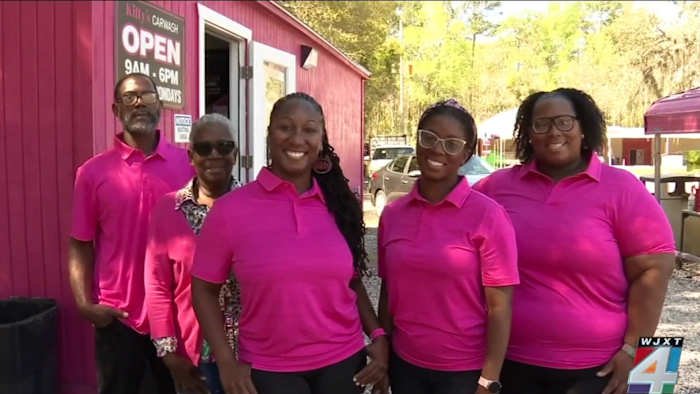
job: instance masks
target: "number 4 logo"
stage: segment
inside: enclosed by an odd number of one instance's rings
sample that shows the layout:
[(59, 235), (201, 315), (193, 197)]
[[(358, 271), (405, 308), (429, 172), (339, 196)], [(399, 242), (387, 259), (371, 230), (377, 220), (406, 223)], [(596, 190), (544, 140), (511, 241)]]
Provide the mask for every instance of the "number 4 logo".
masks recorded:
[(673, 393), (673, 387), (677, 381), (678, 373), (678, 367), (680, 355), (680, 348), (666, 347), (657, 347), (655, 350), (640, 362), (630, 371), (629, 380), (630, 384), (638, 384), (650, 385), (648, 393), (652, 394)]

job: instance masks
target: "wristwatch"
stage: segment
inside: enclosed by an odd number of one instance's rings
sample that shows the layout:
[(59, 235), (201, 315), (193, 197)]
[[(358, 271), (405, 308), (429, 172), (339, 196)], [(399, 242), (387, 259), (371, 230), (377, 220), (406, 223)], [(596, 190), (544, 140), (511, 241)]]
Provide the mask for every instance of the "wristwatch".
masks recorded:
[(636, 353), (636, 348), (630, 344), (624, 343), (622, 347), (621, 346), (621, 350), (631, 357), (633, 359), (635, 359)]
[(496, 394), (501, 392), (502, 386), (500, 382), (495, 380), (491, 380), (487, 379), (482, 376), (480, 376), (478, 382), (478, 384), (486, 389), (491, 393), (492, 393)]

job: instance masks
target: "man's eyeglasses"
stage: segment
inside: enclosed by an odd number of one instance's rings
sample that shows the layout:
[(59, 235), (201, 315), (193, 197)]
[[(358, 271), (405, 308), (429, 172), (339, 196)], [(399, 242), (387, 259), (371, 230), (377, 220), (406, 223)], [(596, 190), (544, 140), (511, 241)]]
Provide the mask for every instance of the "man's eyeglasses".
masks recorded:
[(439, 142), (442, 143), (443, 150), (450, 155), (455, 155), (461, 152), (467, 143), (465, 140), (457, 138), (448, 138), (444, 139), (440, 138), (434, 133), (428, 130), (418, 129), (418, 142), (420, 146), (426, 149), (433, 149)]
[(212, 142), (206, 141), (200, 142), (196, 142), (191, 145), (192, 150), (200, 156), (207, 157), (211, 155), (214, 149), (222, 156), (228, 155), (234, 151), (236, 147), (235, 142), (230, 140), (218, 140), (220, 141)]
[(537, 134), (543, 134), (547, 133), (551, 130), (552, 124), (558, 130), (562, 132), (567, 132), (572, 130), (574, 126), (574, 122), (577, 120), (577, 116), (565, 115), (559, 115), (561, 116), (549, 117), (544, 117), (538, 118), (533, 120), (532, 127), (532, 131)]
[(139, 98), (144, 105), (150, 105), (156, 103), (158, 100), (158, 96), (156, 92), (145, 92), (143, 93), (127, 93), (121, 96), (119, 100), (122, 103), (129, 106), (132, 106), (136, 104)]

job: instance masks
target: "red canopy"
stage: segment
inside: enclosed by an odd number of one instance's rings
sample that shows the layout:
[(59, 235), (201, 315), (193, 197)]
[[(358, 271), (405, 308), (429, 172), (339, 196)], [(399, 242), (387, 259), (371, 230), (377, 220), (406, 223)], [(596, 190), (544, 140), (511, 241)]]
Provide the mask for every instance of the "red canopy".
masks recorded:
[(644, 116), (645, 130), (645, 134), (669, 134), (696, 133), (700, 132), (700, 86), (685, 92), (668, 96), (660, 99), (653, 103), (646, 112)]

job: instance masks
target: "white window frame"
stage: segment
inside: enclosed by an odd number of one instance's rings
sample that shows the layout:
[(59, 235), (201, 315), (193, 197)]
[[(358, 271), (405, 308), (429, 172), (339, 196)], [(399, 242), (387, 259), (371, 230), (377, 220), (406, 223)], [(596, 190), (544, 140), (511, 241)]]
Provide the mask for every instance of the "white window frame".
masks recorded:
[(253, 41), (251, 47), (251, 62), (253, 67), (252, 92), (250, 96), (251, 122), (253, 153), (253, 164), (249, 174), (249, 179), (253, 179), (263, 166), (267, 166), (267, 148), (266, 141), (268, 121), (265, 111), (265, 93), (264, 62), (272, 63), (284, 67), (286, 72), (285, 79), (285, 95), (296, 91), (296, 72), (297, 64), (295, 55), (258, 42)]

